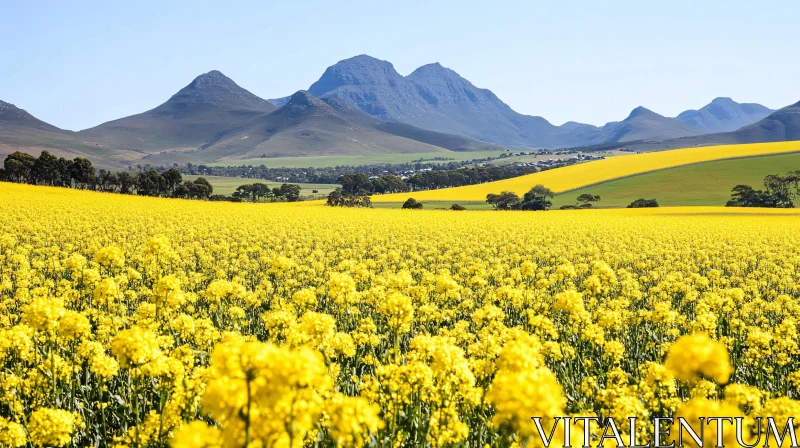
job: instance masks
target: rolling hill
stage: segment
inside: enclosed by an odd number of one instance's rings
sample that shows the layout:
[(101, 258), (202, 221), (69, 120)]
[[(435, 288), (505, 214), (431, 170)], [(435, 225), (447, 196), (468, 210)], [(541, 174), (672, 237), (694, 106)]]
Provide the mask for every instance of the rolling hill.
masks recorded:
[(164, 103), (150, 111), (105, 123), (77, 133), (82, 137), (108, 146), (129, 149), (152, 154), (167, 150), (178, 151), (193, 150), (215, 138), (220, 134), (259, 114), (275, 110), (275, 106), (244, 89), (218, 71), (212, 71), (199, 76)]
[(481, 151), (503, 148), (458, 136), (441, 134), (417, 129), (411, 126), (384, 123), (363, 113), (346, 103), (333, 99), (323, 101), (304, 91), (299, 91), (290, 97), (289, 101), (276, 110), (251, 117), (236, 127), (222, 133), (195, 150), (154, 154), (144, 159), (147, 163), (156, 164), (172, 160), (195, 163), (224, 162), (262, 157), (356, 155), (362, 156), (386, 154), (449, 152), (453, 150), (468, 151)]
[(0, 101), (0, 159), (16, 151), (37, 155), (46, 150), (58, 157), (72, 158), (83, 157), (90, 159), (95, 165), (105, 168), (120, 168), (125, 166), (127, 161), (138, 159), (142, 156), (137, 152), (105, 147), (96, 143), (84, 140), (74, 132), (63, 130), (38, 119), (26, 111), (6, 102)]
[(652, 151), (681, 148), (720, 145), (729, 145), (768, 142), (776, 142), (800, 140), (800, 102), (773, 112), (766, 117), (757, 122), (741, 128), (735, 131), (671, 139), (655, 142), (632, 141), (626, 144), (618, 145), (617, 148), (623, 148), (633, 151)]
[(698, 129), (677, 119), (665, 117), (641, 106), (634, 109), (627, 118), (620, 122), (609, 123), (599, 129), (595, 135), (587, 136), (584, 144), (600, 144), (605, 143), (650, 140), (658, 141), (673, 138), (697, 135)]
[(784, 174), (789, 171), (800, 169), (800, 152), (772, 155), (706, 162), (660, 170), (610, 181), (560, 194), (553, 199), (554, 208), (569, 204), (575, 204), (577, 197), (585, 192), (602, 197), (597, 207), (624, 207), (639, 198), (656, 199), (661, 206), (723, 206), (730, 198), (732, 188), (739, 184), (749, 185), (757, 189), (763, 189), (763, 178), (771, 174)]
[(487, 193), (499, 193), (507, 190), (522, 195), (535, 185), (542, 184), (557, 193), (569, 192), (585, 187), (654, 171), (716, 160), (730, 159), (796, 152), (800, 151), (800, 141), (686, 148), (672, 151), (665, 151), (617, 157), (573, 165), (489, 183), (459, 187), (410, 193), (403, 193), (373, 196), (373, 202), (403, 202), (411, 195), (419, 201), (484, 201)]
[(711, 103), (698, 110), (686, 110), (675, 118), (685, 123), (700, 129), (707, 133), (731, 132), (762, 120), (775, 111), (759, 104), (747, 103), (737, 103), (730, 98), (720, 97), (714, 99)]
[(36, 154), (45, 148), (57, 155), (66, 157), (87, 156), (97, 165), (119, 168), (139, 163), (161, 164), (184, 163), (204, 163), (248, 159), (257, 157), (396, 154), (401, 153), (433, 153), (453, 151), (489, 151), (505, 149), (496, 144), (482, 142), (459, 135), (438, 133), (399, 123), (384, 123), (362, 112), (346, 102), (329, 97), (325, 103), (303, 91), (291, 97), (279, 108), (249, 92), (218, 71), (212, 71), (199, 76), (161, 105), (149, 111), (109, 122), (79, 132), (65, 131), (37, 119), (23, 110), (6, 103), (0, 103), (0, 154), (21, 150)]

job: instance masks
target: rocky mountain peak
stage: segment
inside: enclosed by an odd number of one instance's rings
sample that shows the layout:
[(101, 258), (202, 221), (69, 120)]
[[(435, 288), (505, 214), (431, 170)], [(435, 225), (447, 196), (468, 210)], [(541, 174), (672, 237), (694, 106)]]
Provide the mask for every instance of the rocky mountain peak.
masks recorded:
[(626, 120), (628, 120), (639, 117), (660, 117), (660, 115), (642, 106), (639, 106), (634, 109), (630, 113)]
[(274, 113), (286, 116), (295, 117), (299, 117), (311, 114), (318, 115), (329, 115), (334, 114), (333, 109), (328, 105), (305, 90), (300, 90), (289, 97), (289, 100)]
[(327, 68), (319, 80), (310, 86), (308, 90), (311, 94), (319, 97), (341, 86), (382, 86), (394, 88), (403, 83), (403, 77), (398, 74), (391, 63), (365, 55), (360, 55), (339, 62)]
[(236, 84), (233, 80), (216, 70), (212, 70), (197, 77), (188, 85), (175, 94), (164, 104), (158, 108), (171, 111), (176, 108), (184, 110), (193, 106), (209, 106), (229, 110), (239, 110), (263, 112), (274, 110), (275, 106)]
[(24, 110), (16, 107), (15, 105), (2, 101), (0, 101), (0, 119), (11, 121), (34, 119), (34, 117)]
[(711, 104), (737, 104), (736, 102), (731, 99), (733, 98), (727, 97), (715, 97), (711, 102)]

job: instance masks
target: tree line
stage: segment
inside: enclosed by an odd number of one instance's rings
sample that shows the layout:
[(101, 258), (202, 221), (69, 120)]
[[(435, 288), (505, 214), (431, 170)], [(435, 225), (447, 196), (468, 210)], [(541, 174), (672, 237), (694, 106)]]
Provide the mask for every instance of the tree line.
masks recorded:
[[(314, 183), (335, 184), (340, 176), (347, 174), (363, 173), (370, 177), (381, 176), (388, 174), (403, 175), (413, 172), (422, 172), (426, 170), (437, 171), (453, 171), (466, 167), (486, 163), (492, 160), (505, 158), (505, 152), (498, 157), (491, 157), (461, 161), (437, 162), (445, 158), (438, 157), (406, 163), (383, 164), (347, 165), (331, 167), (271, 168), (264, 165), (215, 166), (187, 164), (182, 166), (178, 165), (153, 167), (161, 172), (171, 168), (178, 168), (183, 174), (209, 176), (237, 177), (270, 180), (283, 180), (294, 183)], [(137, 166), (130, 167), (132, 171), (136, 170), (140, 171), (149, 169), (151, 165)], [(526, 168), (536, 171), (533, 167)], [(509, 168), (513, 165), (503, 165)]]
[(298, 185), (285, 183), (278, 187), (270, 188), (267, 184), (261, 183), (253, 183), (239, 186), (232, 195), (232, 198), (242, 201), (256, 202), (273, 201), (281, 201), (294, 202), (300, 200), (301, 187)]
[[(345, 166), (322, 168), (268, 168), (263, 166), (211, 167), (204, 165), (173, 166), (169, 168), (157, 167), (157, 171), (162, 172), (172, 168), (178, 169), (184, 174), (208, 176), (216, 176), (235, 177), (294, 183), (308, 183), (331, 184), (339, 183), (339, 178), (346, 175), (364, 174), (368, 178), (376, 179), (391, 176), (399, 177), (403, 182), (403, 187), (384, 191), (386, 187), (377, 181), (370, 193), (425, 190), (482, 183), (514, 177), (537, 172), (537, 168), (528, 166), (504, 165), (475, 166), (467, 167), (467, 162), (451, 162), (446, 164), (416, 163), (384, 165)], [(149, 170), (149, 165), (132, 167), (140, 171)]]
[(733, 187), (731, 194), (731, 198), (726, 204), (726, 206), (735, 207), (753, 207), (776, 208), (793, 208), (794, 204), (793, 200), (800, 196), (800, 170), (788, 172), (785, 176), (772, 174), (765, 177), (763, 183), (766, 190), (755, 190), (752, 186), (741, 184)]
[(498, 194), (491, 193), (487, 195), (486, 202), (490, 204), (497, 210), (519, 210), (542, 211), (548, 210), (553, 205), (550, 199), (554, 197), (553, 191), (539, 184), (532, 188), (520, 198), (516, 193), (509, 191), (504, 191)]
[(532, 167), (507, 166), (477, 166), (452, 170), (434, 170), (417, 173), (404, 179), (396, 174), (384, 174), (380, 176), (370, 176), (366, 173), (357, 173), (345, 174), (337, 178), (336, 183), (340, 184), (344, 195), (355, 195), (359, 196), (377, 194), (420, 191), (485, 183), (528, 174), (538, 171)]
[(213, 199), (213, 188), (209, 182), (201, 177), (193, 181), (184, 181), (179, 170), (173, 168), (161, 173), (152, 168), (138, 173), (114, 172), (102, 169), (97, 172), (88, 159), (79, 157), (70, 160), (62, 157), (58, 158), (47, 151), (43, 151), (38, 157), (20, 152), (15, 152), (7, 156), (0, 172), (0, 180), (37, 185), (53, 186), (147, 196), (183, 198), (190, 199)]

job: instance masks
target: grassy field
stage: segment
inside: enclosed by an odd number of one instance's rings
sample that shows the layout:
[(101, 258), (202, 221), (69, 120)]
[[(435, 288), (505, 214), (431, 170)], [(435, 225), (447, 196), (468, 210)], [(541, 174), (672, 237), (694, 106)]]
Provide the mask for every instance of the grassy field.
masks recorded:
[(269, 168), (305, 168), (309, 167), (322, 168), (340, 166), (350, 166), (380, 164), (394, 164), (407, 163), (420, 159), (433, 162), (436, 157), (448, 158), (440, 163), (446, 163), (452, 161), (465, 161), (499, 156), (503, 151), (456, 152), (392, 154), (369, 156), (331, 156), (309, 157), (287, 157), (259, 158), (213, 163), (207, 165), (212, 166), (236, 166), (249, 165), (258, 166), (263, 165)]
[[(558, 193), (571, 191), (585, 187), (654, 171), (710, 161), (796, 152), (800, 151), (800, 141), (688, 148), (618, 157), (573, 165), (489, 183), (421, 192), (414, 196), (419, 201), (445, 201), (450, 202), (483, 201), (488, 193), (499, 193), (507, 190), (522, 195), (535, 185), (542, 184)], [(381, 202), (404, 202), (407, 198), (407, 194), (392, 194), (381, 197)]]
[(554, 201), (554, 208), (567, 204), (574, 204), (576, 199), (580, 194), (589, 193), (601, 196), (600, 207), (625, 207), (637, 198), (657, 199), (661, 206), (701, 206), (724, 205), (730, 197), (731, 188), (738, 184), (746, 184), (758, 189), (763, 189), (763, 178), (770, 174), (784, 174), (788, 171), (800, 169), (800, 153), (785, 154), (709, 162), (657, 171), (612, 181), (557, 195)]
[[(231, 195), (240, 185), (251, 184), (257, 182), (264, 183), (271, 187), (278, 187), (284, 182), (270, 182), (262, 180), (233, 177), (209, 176), (202, 176), (210, 182), (214, 189), (214, 194)], [(304, 196), (319, 197), (325, 197), (339, 185), (321, 184), (314, 184), (298, 183), (302, 189), (300, 193)], [(193, 180), (201, 176), (186, 175), (182, 176), (184, 180)], [(313, 190), (317, 190), (319, 193), (313, 193)]]
[[(611, 181), (559, 194), (553, 200), (554, 208), (573, 203), (580, 194), (587, 193), (601, 196), (600, 207), (625, 207), (637, 198), (657, 199), (661, 206), (723, 206), (730, 197), (731, 188), (738, 184), (750, 185), (757, 189), (763, 189), (763, 178), (770, 174), (784, 174), (788, 171), (800, 169), (800, 153), (783, 154), (707, 162), (661, 170)], [(455, 202), (469, 209), (488, 209), (492, 207), (483, 201), (421, 201), (426, 209), (448, 208)], [(373, 201), (375, 208), (400, 208), (403, 202), (380, 202), (381, 196), (374, 196)], [(407, 197), (416, 197), (420, 194), (408, 193)]]

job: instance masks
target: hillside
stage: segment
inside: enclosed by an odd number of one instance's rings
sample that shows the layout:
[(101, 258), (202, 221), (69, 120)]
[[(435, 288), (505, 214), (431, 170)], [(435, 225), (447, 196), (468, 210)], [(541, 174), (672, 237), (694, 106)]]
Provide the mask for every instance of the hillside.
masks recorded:
[(762, 120), (732, 132), (727, 132), (664, 140), (659, 142), (648, 142), (636, 141), (621, 145), (617, 148), (625, 148), (632, 151), (654, 151), (668, 149), (720, 145), (729, 145), (766, 142), (775, 142), (800, 140), (800, 102), (775, 111)]
[(661, 206), (723, 206), (730, 198), (731, 190), (735, 185), (742, 184), (750, 185), (757, 189), (763, 189), (763, 178), (771, 174), (784, 174), (789, 171), (800, 169), (800, 152), (784, 154), (706, 162), (660, 170), (610, 181), (557, 195), (553, 200), (554, 209), (566, 204), (574, 204), (578, 196), (584, 193), (600, 195), (599, 207), (625, 207), (637, 198), (656, 198)]
[(166, 157), (196, 163), (217, 161), (221, 162), (262, 157), (357, 155), (361, 156), (402, 153), (425, 153), (450, 152), (444, 148), (396, 134), (419, 134), (419, 140), (446, 140), (448, 136), (436, 136), (424, 131), (406, 130), (402, 132), (388, 133), (382, 130), (381, 122), (348, 106), (335, 103), (336, 108), (303, 90), (292, 95), (289, 101), (275, 111), (254, 116), (239, 126), (223, 133), (195, 150), (176, 153), (151, 155), (144, 160), (149, 163), (162, 163)]
[(700, 129), (707, 133), (730, 132), (760, 121), (775, 111), (759, 104), (747, 103), (737, 103), (730, 98), (720, 97), (715, 99), (709, 104), (698, 110), (688, 110), (680, 114), (676, 118), (685, 123)]
[[(421, 201), (484, 201), (488, 193), (499, 193), (507, 190), (522, 195), (535, 185), (542, 184), (558, 193), (571, 191), (587, 186), (648, 172), (709, 161), (795, 152), (800, 151), (800, 141), (701, 147), (623, 156), (583, 163), (489, 183), (413, 193), (414, 198)], [(409, 197), (409, 193), (374, 196), (372, 202), (403, 202)]]
[(275, 110), (275, 106), (244, 89), (218, 71), (212, 71), (199, 76), (164, 103), (150, 111), (105, 123), (77, 133), (82, 137), (105, 145), (135, 150), (147, 153), (155, 153), (167, 150), (193, 150), (215, 138), (220, 134), (259, 114)]
[(86, 141), (71, 131), (63, 130), (38, 119), (26, 111), (12, 104), (0, 101), (0, 160), (4, 159), (8, 154), (19, 151), (37, 155), (46, 150), (58, 157), (72, 158), (83, 157), (90, 159), (97, 166), (107, 168), (119, 168), (125, 166), (126, 161), (141, 158), (140, 154), (134, 152), (105, 147), (94, 142)]
[(648, 140), (662, 140), (695, 135), (699, 132), (697, 128), (676, 119), (665, 117), (643, 107), (636, 107), (626, 119), (620, 122), (610, 123), (600, 128), (595, 135), (588, 136), (584, 143), (591, 144)]

